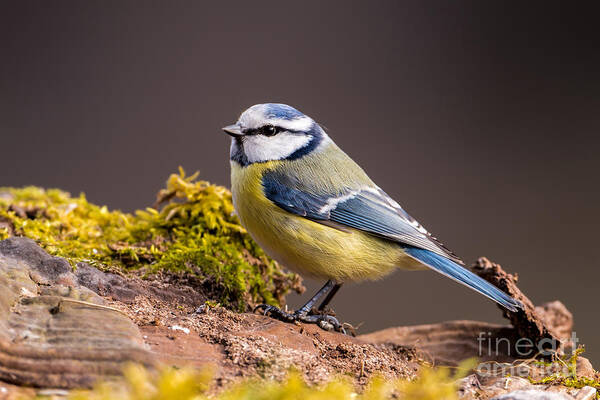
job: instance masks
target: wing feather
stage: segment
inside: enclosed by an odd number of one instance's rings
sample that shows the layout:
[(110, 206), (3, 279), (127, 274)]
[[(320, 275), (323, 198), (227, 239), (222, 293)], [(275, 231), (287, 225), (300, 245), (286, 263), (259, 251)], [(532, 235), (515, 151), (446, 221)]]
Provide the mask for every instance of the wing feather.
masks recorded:
[(294, 214), (327, 224), (344, 226), (363, 231), (376, 236), (400, 243), (428, 250), (462, 264), (463, 262), (432, 236), (413, 218), (382, 190), (376, 187), (367, 187), (355, 189), (345, 189), (336, 194), (318, 193), (299, 189), (290, 179), (276, 172), (267, 172), (263, 177), (263, 186), (266, 197), (283, 209)]

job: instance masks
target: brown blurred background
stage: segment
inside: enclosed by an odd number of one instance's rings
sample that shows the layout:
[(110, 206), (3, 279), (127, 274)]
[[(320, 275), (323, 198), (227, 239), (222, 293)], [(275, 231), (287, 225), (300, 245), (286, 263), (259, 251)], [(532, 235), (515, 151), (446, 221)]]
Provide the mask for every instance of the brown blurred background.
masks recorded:
[[(483, 254), (519, 275), (522, 288), (536, 303), (560, 298), (575, 315), (577, 335), (588, 345), (588, 356), (600, 361), (597, 284), (600, 277), (597, 231), (600, 225), (599, 200), (600, 57), (597, 13), (578, 5), (510, 2), (344, 2), (176, 2), (4, 1), (0, 13), (0, 186), (39, 185), (86, 193), (91, 201), (128, 211), (150, 205), (168, 175), (181, 165), (218, 184), (229, 185), (228, 138), (219, 131), (249, 105), (261, 102), (288, 102), (325, 125), (336, 142), (369, 172), (374, 180), (469, 264)], [(488, 300), (432, 272), (397, 273), (384, 281), (344, 287), (334, 303), (339, 316), (352, 323), (364, 322), (362, 333), (393, 325), (428, 323), (453, 319), (477, 319), (501, 323), (500, 311)], [(291, 295), (290, 304), (298, 305), (303, 299)]]

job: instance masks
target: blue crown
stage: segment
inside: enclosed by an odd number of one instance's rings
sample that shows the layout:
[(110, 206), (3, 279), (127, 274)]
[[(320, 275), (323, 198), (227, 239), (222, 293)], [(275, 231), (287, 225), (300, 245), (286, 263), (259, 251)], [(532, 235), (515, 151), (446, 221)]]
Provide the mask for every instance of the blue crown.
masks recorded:
[(300, 118), (304, 117), (304, 114), (289, 105), (276, 103), (266, 104), (266, 110), (265, 117), (270, 118), (275, 118), (287, 120), (291, 120)]

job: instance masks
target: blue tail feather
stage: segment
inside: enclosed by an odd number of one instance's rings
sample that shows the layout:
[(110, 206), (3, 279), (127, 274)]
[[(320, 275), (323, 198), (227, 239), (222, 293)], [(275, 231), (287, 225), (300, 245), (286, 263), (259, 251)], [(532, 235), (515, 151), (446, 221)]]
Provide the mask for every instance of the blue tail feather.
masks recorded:
[(410, 246), (403, 248), (407, 254), (438, 272), (456, 281), (469, 287), (496, 302), (512, 312), (516, 312), (518, 309), (522, 309), (522, 304), (488, 282), (452, 261), (442, 256), (427, 250)]

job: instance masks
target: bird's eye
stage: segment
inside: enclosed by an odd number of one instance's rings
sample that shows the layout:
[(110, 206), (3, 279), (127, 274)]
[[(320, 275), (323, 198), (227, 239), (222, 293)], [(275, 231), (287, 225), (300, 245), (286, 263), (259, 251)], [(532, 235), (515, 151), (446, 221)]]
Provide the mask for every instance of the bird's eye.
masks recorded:
[(272, 125), (265, 125), (262, 129), (262, 134), (266, 136), (272, 136), (278, 133), (279, 132), (278, 128)]

